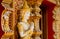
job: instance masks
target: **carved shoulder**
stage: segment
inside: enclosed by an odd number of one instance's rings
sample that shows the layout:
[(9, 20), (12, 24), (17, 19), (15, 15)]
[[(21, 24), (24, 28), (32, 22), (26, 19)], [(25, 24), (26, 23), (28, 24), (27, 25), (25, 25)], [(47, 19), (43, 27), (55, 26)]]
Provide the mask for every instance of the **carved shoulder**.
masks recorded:
[(23, 30), (23, 28), (22, 23), (18, 23), (17, 26), (19, 31), (22, 32)]

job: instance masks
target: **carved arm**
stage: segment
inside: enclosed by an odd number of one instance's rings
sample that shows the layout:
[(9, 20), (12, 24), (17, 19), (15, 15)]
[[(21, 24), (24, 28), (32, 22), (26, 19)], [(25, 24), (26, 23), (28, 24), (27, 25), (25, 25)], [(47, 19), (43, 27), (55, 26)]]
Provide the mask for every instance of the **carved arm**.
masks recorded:
[(33, 27), (31, 25), (31, 28), (27, 31), (25, 33), (23, 27), (19, 22), (18, 25), (17, 24), (19, 32), (21, 37), (26, 37), (24, 36), (31, 35), (33, 32)]

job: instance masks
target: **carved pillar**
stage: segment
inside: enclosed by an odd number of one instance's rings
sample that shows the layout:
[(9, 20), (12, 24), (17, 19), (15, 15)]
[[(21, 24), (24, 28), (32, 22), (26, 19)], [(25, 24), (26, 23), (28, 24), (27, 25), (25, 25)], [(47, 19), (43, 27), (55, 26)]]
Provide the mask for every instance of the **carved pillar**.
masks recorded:
[(54, 18), (53, 25), (53, 29), (55, 33), (54, 36), (55, 39), (60, 39), (60, 1), (59, 0), (55, 0), (56, 4), (56, 6), (53, 11), (53, 15), (54, 13), (53, 18)]
[(55, 0), (52, 2), (56, 4), (56, 6), (53, 11), (53, 20), (54, 18), (53, 24), (53, 28), (54, 32), (55, 32), (53, 36), (54, 36), (54, 39), (60, 39), (60, 0)]
[(40, 10), (39, 6), (35, 6), (35, 10), (34, 8), (35, 12), (34, 12), (37, 17), (36, 18), (35, 20), (34, 18), (35, 28), (36, 33), (37, 32), (41, 32), (39, 33), (40, 35), (36, 35), (35, 38), (36, 39), (41, 39), (41, 37), (39, 36), (43, 33), (42, 32), (40, 29), (40, 24), (39, 26), (40, 22), (39, 24), (41, 16), (39, 12), (40, 12)]

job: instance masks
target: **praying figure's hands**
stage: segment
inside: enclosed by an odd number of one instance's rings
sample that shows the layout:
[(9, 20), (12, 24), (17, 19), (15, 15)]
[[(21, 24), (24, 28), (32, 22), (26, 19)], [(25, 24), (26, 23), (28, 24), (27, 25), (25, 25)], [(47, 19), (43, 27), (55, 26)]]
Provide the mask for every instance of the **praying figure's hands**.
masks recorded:
[(34, 24), (35, 23), (31, 22), (31, 27), (30, 28), (31, 32), (29, 32), (29, 35), (32, 36), (34, 28)]
[(34, 28), (34, 24), (35, 23), (31, 22), (31, 27), (30, 28), (33, 32)]

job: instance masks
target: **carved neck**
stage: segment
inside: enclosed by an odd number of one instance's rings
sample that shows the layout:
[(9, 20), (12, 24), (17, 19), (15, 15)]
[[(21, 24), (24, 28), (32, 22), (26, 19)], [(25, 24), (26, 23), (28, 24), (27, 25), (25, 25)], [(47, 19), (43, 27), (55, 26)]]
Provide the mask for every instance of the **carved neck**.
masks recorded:
[(23, 22), (27, 22), (27, 20), (26, 19), (22, 19)]

